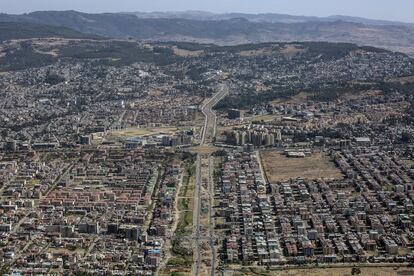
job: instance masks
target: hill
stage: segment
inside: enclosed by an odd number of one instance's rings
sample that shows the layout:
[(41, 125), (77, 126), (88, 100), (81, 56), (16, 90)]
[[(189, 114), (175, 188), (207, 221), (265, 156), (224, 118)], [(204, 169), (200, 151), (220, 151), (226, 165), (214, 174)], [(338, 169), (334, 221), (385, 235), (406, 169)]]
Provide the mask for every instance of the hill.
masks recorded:
[(84, 39), (89, 38), (98, 39), (99, 37), (95, 35), (85, 34), (66, 27), (60, 27), (48, 25), (42, 25), (30, 23), (18, 22), (0, 22), (0, 41), (3, 41), (13, 39), (43, 38), (53, 37), (68, 38)]
[[(22, 22), (49, 25), (70, 28), (83, 33), (114, 38), (135, 38), (140, 40), (157, 41), (180, 41), (210, 43), (225, 45), (279, 41), (313, 41), (346, 42), (383, 48), (406, 53), (414, 55), (414, 28), (411, 24), (391, 22), (381, 26), (378, 21), (366, 20), (358, 18), (341, 17), (321, 18), (306, 18), (277, 15), (260, 15), (230, 14), (221, 17), (199, 12), (189, 16), (188, 14), (171, 16), (167, 18), (162, 14), (142, 15), (118, 13), (90, 14), (73, 11), (52, 11), (48, 12), (37, 12), (19, 15), (0, 14), (0, 22)], [(194, 19), (198, 13), (202, 20)]]
[(414, 23), (411, 23), (395, 21), (379, 20), (356, 17), (338, 15), (334, 15), (326, 17), (306, 16), (301, 16), (273, 13), (261, 13), (257, 14), (239, 13), (225, 13), (221, 14), (201, 11), (184, 11), (180, 12), (139, 12), (127, 13), (129, 14), (133, 14), (141, 18), (176, 18), (198, 20), (226, 20), (234, 18), (243, 18), (253, 22), (283, 23), (293, 23), (316, 22), (334, 22), (340, 20), (348, 22), (375, 25), (399, 25), (414, 26)]

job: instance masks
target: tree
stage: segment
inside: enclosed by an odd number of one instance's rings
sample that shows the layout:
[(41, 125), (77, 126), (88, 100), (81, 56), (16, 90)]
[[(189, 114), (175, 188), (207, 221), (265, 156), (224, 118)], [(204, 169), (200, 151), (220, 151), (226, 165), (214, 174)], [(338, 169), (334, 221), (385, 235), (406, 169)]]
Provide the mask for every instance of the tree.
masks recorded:
[(413, 134), (406, 131), (404, 131), (401, 136), (401, 141), (404, 143), (411, 143), (409, 142), (413, 141)]
[(352, 270), (352, 275), (357, 275), (361, 274), (361, 269), (358, 267), (353, 267)]
[(44, 82), (49, 84), (51, 85), (55, 85), (60, 83), (64, 81), (66, 79), (60, 76), (55, 73), (50, 73), (52, 72), (48, 71), (45, 78)]
[(216, 157), (225, 157), (227, 156), (227, 152), (224, 150), (218, 150), (212, 153), (212, 155)]

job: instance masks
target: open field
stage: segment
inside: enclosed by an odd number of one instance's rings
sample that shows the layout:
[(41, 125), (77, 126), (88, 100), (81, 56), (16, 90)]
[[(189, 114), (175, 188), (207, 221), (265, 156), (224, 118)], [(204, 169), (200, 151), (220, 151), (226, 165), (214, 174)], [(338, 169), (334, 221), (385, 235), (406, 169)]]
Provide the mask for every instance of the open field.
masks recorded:
[(411, 160), (406, 159), (408, 160), (403, 160), (403, 163), (407, 166), (409, 167), (414, 166), (414, 160), (409, 159)]
[(164, 134), (171, 134), (178, 130), (177, 128), (171, 127), (162, 127), (158, 128), (131, 128), (120, 130), (113, 131), (108, 134), (106, 138), (123, 138), (136, 137), (148, 135)]
[(194, 51), (187, 50), (176, 47), (173, 47), (174, 54), (179, 56), (182, 57), (196, 57), (200, 56), (204, 54), (204, 50), (200, 50)]
[[(237, 272), (233, 274), (234, 276), (251, 275), (286, 276), (297, 276), (301, 275), (314, 276), (352, 276), (352, 268), (350, 267), (348, 268), (323, 268), (301, 269), (293, 269), (277, 271), (266, 271), (257, 269), (248, 269), (244, 272)], [(369, 276), (405, 276), (414, 275), (414, 268), (394, 267), (363, 267), (359, 269), (362, 272), (358, 275)]]
[(281, 53), (286, 56), (286, 57), (291, 58), (300, 53), (306, 52), (305, 51), (305, 50), (301, 48), (296, 45), (291, 44), (289, 45), (285, 45), (283, 49), (280, 50)]
[(315, 179), (324, 178), (334, 178), (338, 179), (343, 177), (341, 173), (329, 159), (329, 158), (322, 153), (314, 153), (310, 156), (303, 158), (288, 158), (280, 153), (279, 151), (273, 150), (265, 150), (261, 152), (262, 161), (267, 178), (271, 182), (284, 181), (293, 178)]
[(414, 82), (414, 76), (406, 76), (404, 77), (394, 78), (388, 81), (393, 82), (408, 83), (410, 83)]
[[(272, 104), (299, 104), (308, 101), (308, 99), (312, 93), (301, 92), (301, 93), (295, 95), (289, 98), (283, 99), (277, 99), (272, 101)], [(342, 99), (348, 100), (351, 99), (359, 99), (370, 96), (375, 96), (379, 94), (379, 91), (375, 90), (369, 90), (365, 91), (360, 91), (357, 93), (342, 93), (340, 97)], [(353, 82), (351, 83), (356, 84), (371, 84), (373, 83)], [(314, 93), (318, 92), (319, 91), (314, 91)]]
[(177, 198), (178, 202), (178, 212), (179, 210), (178, 223), (177, 228), (175, 234), (178, 236), (184, 236), (187, 234), (191, 235), (193, 210), (194, 206), (194, 193), (196, 182), (196, 170), (195, 165), (193, 165), (187, 169), (184, 174), (183, 181), (183, 185)]
[(171, 269), (160, 271), (158, 275), (161, 276), (191, 276), (191, 268), (190, 268), (185, 271), (182, 269), (177, 269), (171, 268)]
[(271, 102), (272, 104), (276, 104), (289, 103), (294, 104), (306, 102), (309, 95), (307, 93), (303, 92), (300, 93), (294, 96), (287, 99), (277, 99)]
[(250, 50), (240, 51), (239, 54), (240, 56), (247, 57), (265, 56), (270, 56), (274, 52), (272, 48), (270, 47), (267, 47), (263, 48), (254, 50)]
[(205, 154), (211, 154), (218, 150), (220, 150), (220, 148), (213, 146), (208, 145), (204, 145), (202, 146), (195, 146), (188, 149), (190, 153)]
[(265, 122), (274, 121), (275, 119), (281, 117), (278, 115), (274, 115), (271, 114), (267, 115), (255, 115), (250, 117), (246, 117), (244, 118), (243, 123), (247, 124), (256, 121)]

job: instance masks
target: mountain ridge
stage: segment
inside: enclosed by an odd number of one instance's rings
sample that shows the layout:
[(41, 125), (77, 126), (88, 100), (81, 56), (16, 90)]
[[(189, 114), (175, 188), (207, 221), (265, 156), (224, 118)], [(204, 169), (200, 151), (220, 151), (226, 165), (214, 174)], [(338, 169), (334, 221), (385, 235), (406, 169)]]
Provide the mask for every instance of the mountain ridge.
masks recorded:
[(3, 41), (13, 39), (47, 38), (56, 37), (62, 38), (83, 39), (103, 39), (95, 35), (91, 35), (82, 33), (67, 27), (62, 27), (32, 23), (18, 22), (0, 22), (0, 42)]
[(200, 15), (198, 19), (184, 18), (144, 18), (131, 13), (113, 13), (91, 14), (74, 11), (40, 11), (32, 13), (19, 15), (0, 14), (0, 22), (13, 22), (30, 23), (71, 28), (79, 32), (110, 38), (131, 38), (144, 41), (173, 41), (207, 43), (222, 45), (233, 45), (251, 43), (295, 41), (311, 41), (346, 42), (382, 48), (394, 51), (399, 51), (414, 56), (414, 25), (398, 25), (392, 24), (384, 25), (368, 24), (361, 22), (349, 22), (342, 19), (334, 18), (329, 21), (320, 20), (294, 23), (278, 22), (254, 22), (242, 14), (233, 13), (229, 18), (223, 18), (215, 20), (202, 20)]
[(141, 18), (178, 18), (200, 20), (219, 20), (228, 19), (236, 17), (240, 17), (245, 18), (252, 22), (282, 23), (299, 23), (317, 21), (326, 22), (330, 22), (338, 20), (349, 22), (378, 25), (399, 25), (414, 26), (413, 22), (394, 21), (388, 20), (372, 19), (354, 16), (336, 15), (332, 15), (324, 17), (297, 15), (293, 15), (278, 13), (240, 13), (236, 12), (226, 13), (216, 13), (203, 11), (191, 10), (186, 11), (176, 12), (127, 12), (124, 14), (133, 14)]

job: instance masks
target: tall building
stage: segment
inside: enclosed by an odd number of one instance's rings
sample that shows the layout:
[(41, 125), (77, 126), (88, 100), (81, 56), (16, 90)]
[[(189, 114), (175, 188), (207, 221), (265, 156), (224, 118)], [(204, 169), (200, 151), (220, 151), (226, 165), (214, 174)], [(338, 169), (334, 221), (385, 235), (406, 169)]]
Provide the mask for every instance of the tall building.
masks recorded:
[(265, 146), (274, 146), (275, 142), (274, 135), (272, 134), (266, 134), (265, 137)]
[(275, 135), (273, 134), (269, 134), (270, 138), (270, 146), (274, 146), (275, 144)]
[(236, 145), (239, 145), (240, 143), (240, 136), (239, 136), (237, 131), (234, 131), (233, 133), (234, 137), (234, 141)]
[(162, 139), (162, 145), (165, 146), (171, 146), (171, 138), (168, 136), (163, 136)]
[(281, 130), (277, 130), (276, 135), (276, 141), (278, 141), (278, 142), (282, 140), (282, 137)]
[(177, 136), (173, 136), (171, 140), (171, 146), (174, 147), (178, 146), (182, 144), (182, 140), (181, 138)]
[(262, 146), (263, 139), (262, 137), (262, 133), (258, 132), (254, 132), (252, 135), (252, 143), (255, 147), (259, 147)]

